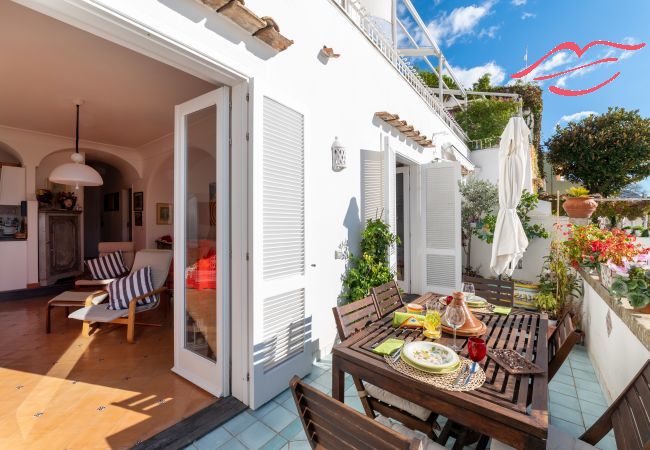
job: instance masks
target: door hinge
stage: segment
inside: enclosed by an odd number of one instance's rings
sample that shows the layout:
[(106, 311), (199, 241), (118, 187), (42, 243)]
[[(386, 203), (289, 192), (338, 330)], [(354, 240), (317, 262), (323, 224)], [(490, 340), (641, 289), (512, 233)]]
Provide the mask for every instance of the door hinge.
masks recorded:
[(250, 376), (248, 372), (246, 375), (246, 381), (249, 382), (250, 380)]
[(247, 252), (245, 257), (247, 262), (248, 260), (249, 262), (249, 253)]
[(249, 132), (246, 132), (245, 138), (246, 136), (246, 141), (250, 141), (249, 140), (250, 137)]
[(233, 100), (229, 99), (229, 108), (232, 109), (232, 101)]
[(245, 98), (246, 98), (247, 103), (250, 99), (250, 97), (249, 93), (247, 93)]
[(229, 136), (228, 143), (229, 141), (229, 145), (233, 144), (232, 143), (232, 141), (230, 137)]

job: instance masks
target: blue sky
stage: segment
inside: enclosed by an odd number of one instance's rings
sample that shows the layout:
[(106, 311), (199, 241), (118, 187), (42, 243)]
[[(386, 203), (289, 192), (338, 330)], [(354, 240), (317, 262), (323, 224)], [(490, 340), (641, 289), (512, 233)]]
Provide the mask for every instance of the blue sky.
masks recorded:
[[(625, 43), (650, 43), (650, 0), (435, 0), (412, 0), (432, 35), (436, 38), (448, 60), (463, 83), (469, 87), (476, 78), (486, 72), (493, 74), (493, 84), (506, 84), (511, 80), (510, 75), (524, 69), (524, 54), (528, 48), (528, 63), (532, 64), (558, 44), (567, 41), (574, 41), (581, 47), (594, 40), (604, 40)], [(643, 116), (650, 117), (650, 45), (637, 51), (626, 51), (601, 46), (593, 47), (579, 59), (570, 51), (559, 52), (545, 62), (531, 75), (536, 76), (558, 72), (605, 57), (618, 57), (620, 61), (602, 64), (572, 73), (561, 80), (553, 79), (541, 83), (544, 93), (543, 131), (542, 142), (553, 134), (556, 124), (564, 125), (572, 118), (579, 118), (591, 112), (602, 113), (610, 106), (619, 106), (631, 109), (639, 109)], [(574, 90), (590, 88), (609, 78), (619, 71), (621, 75), (608, 85), (597, 91), (586, 95), (570, 97), (553, 94), (547, 88), (552, 85)], [(650, 178), (644, 182), (646, 190), (650, 192)]]

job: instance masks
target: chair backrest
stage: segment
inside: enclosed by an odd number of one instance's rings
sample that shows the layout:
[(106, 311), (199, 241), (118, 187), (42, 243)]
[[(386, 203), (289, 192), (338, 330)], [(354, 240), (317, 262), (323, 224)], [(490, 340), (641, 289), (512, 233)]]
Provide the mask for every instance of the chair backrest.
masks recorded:
[(650, 448), (650, 360), (648, 360), (626, 388), (605, 412), (579, 439), (595, 446), (613, 427), (617, 449), (638, 450)]
[(155, 290), (163, 286), (168, 276), (173, 253), (171, 250), (163, 249), (142, 249), (136, 253), (131, 273), (143, 267), (150, 266), (152, 270), (153, 286)]
[(312, 448), (319, 449), (339, 450), (366, 449), (388, 450), (407, 449), (413, 450), (422, 448), (422, 443), (418, 438), (410, 439), (375, 421), (344, 404), (300, 381), (295, 375), (290, 382), (290, 386), (305, 433)]
[(403, 306), (403, 301), (398, 287), (394, 279), (391, 281), (377, 287), (372, 288), (372, 293), (375, 298), (375, 301), (377, 305), (377, 310), (380, 317), (384, 317), (388, 314)]
[(133, 242), (99, 242), (98, 247), (99, 257), (103, 256), (113, 253), (117, 251), (121, 251), (122, 253), (123, 260), (128, 270), (133, 266), (134, 258), (135, 247)]
[(336, 324), (339, 337), (341, 341), (346, 339), (353, 334), (367, 326), (371, 322), (378, 320), (379, 317), (373, 296), (368, 296), (362, 299), (357, 300), (342, 306), (337, 306), (332, 308)]
[(464, 275), (461, 281), (472, 283), (475, 288), (475, 294), (485, 299), (490, 303), (495, 305), (513, 307), (514, 305), (514, 282), (511, 281), (468, 276)]
[(550, 381), (560, 368), (568, 356), (573, 347), (581, 338), (580, 334), (575, 330), (572, 319), (571, 314), (567, 313), (557, 322), (556, 328), (548, 339), (548, 356), (549, 360), (548, 367), (548, 380)]

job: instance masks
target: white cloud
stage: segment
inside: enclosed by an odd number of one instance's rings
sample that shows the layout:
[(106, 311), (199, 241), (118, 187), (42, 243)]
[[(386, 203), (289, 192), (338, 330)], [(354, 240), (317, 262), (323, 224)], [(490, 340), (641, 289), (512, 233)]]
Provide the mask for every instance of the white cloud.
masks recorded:
[(582, 119), (591, 115), (595, 115), (599, 113), (592, 111), (581, 111), (576, 113), (568, 115), (563, 115), (557, 123), (558, 124), (559, 124), (563, 122), (570, 123), (568, 122), (578, 121)]
[(454, 74), (460, 83), (466, 88), (471, 88), (473, 84), (482, 76), (488, 72), (491, 76), (491, 84), (496, 85), (500, 84), (505, 80), (506, 74), (505, 69), (494, 62), (496, 61), (491, 61), (483, 65), (469, 68), (452, 67)]
[(481, 38), (486, 37), (492, 39), (496, 37), (497, 32), (500, 28), (500, 26), (499, 25), (496, 25), (483, 29), (479, 32), (478, 37)]
[[(445, 41), (447, 45), (450, 45), (460, 37), (477, 33), (476, 29), (482, 19), (490, 13), (494, 4), (494, 0), (487, 0), (482, 3), (461, 7), (453, 9), (449, 14), (444, 14), (430, 22), (427, 26), (429, 32), (436, 41)], [(490, 35), (490, 26), (482, 36), (494, 37)], [(493, 36), (498, 27), (491, 31)]]
[(526, 4), (527, 2), (527, 0), (511, 0), (511, 3), (516, 6), (522, 6)]
[(522, 20), (525, 20), (531, 18), (535, 18), (536, 16), (536, 14), (528, 12), (524, 12), (521, 17)]

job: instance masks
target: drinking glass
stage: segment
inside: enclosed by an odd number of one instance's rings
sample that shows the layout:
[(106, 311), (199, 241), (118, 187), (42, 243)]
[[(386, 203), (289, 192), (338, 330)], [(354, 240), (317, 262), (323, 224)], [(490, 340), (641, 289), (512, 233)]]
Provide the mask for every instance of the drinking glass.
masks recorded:
[(477, 363), (481, 361), (486, 356), (487, 350), (486, 342), (482, 339), (477, 337), (471, 337), (468, 341), (467, 347), (469, 356), (473, 363), (472, 368), (472, 372), (475, 372)]
[(475, 288), (473, 284), (474, 283), (470, 283), (466, 282), (462, 284), (462, 291), (464, 295), (466, 301), (470, 301), (475, 295)]
[(424, 322), (424, 330), (423, 334), (427, 337), (433, 339), (439, 339), (441, 336), (441, 316), (440, 314), (442, 306), (438, 300), (431, 300), (426, 303), (426, 314)]
[(465, 322), (465, 314), (464, 310), (462, 306), (452, 302), (449, 306), (448, 304), (445, 314), (445, 318), (446, 322), (453, 330), (453, 344), (450, 348), (456, 352), (460, 351), (460, 347), (457, 345), (456, 336), (457, 329), (461, 327)]

